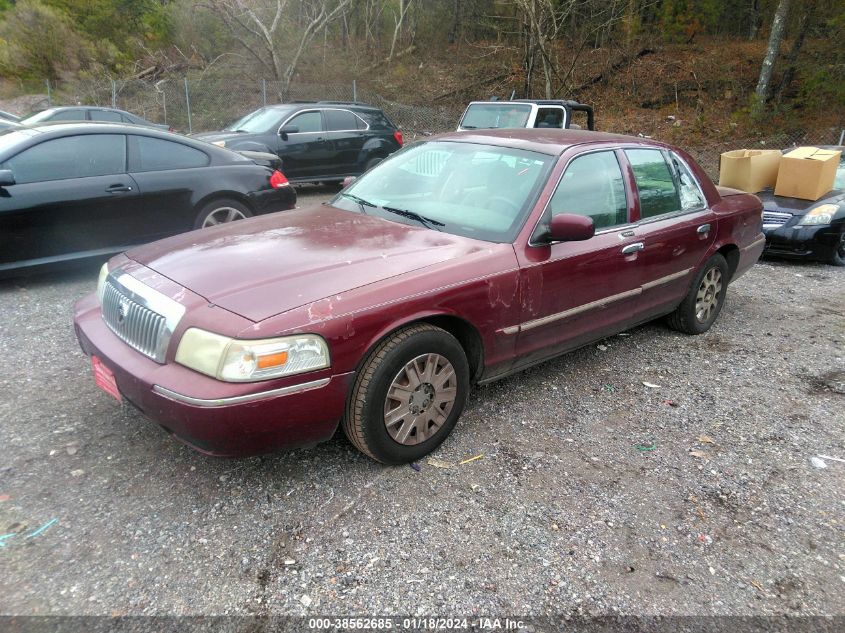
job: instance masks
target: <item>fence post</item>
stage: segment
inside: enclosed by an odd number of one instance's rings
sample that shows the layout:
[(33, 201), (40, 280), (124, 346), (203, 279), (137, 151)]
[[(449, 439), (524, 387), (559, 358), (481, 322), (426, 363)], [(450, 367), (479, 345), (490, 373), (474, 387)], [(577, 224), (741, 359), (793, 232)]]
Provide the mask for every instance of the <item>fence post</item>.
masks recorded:
[(353, 79), (352, 84), (352, 86), (353, 102), (357, 102), (357, 84), (355, 79)]
[(189, 92), (188, 78), (186, 77), (184, 78), (185, 94), (187, 111), (188, 121), (189, 134), (193, 133), (192, 132), (192, 122), (190, 101)]
[(841, 146), (843, 145), (843, 140), (845, 140), (845, 129), (842, 129), (840, 135), (838, 145)]
[(266, 79), (262, 78), (262, 89), (263, 105), (265, 108), (267, 104), (266, 83)]
[(112, 108), (116, 108), (116, 83), (114, 79), (111, 79), (111, 83), (112, 95), (111, 104)]
[(48, 107), (52, 107), (52, 100), (51, 89), (50, 80), (46, 78), (47, 97)]
[(167, 113), (166, 98), (166, 94), (163, 90), (162, 92), (163, 108), (164, 124), (167, 124)]

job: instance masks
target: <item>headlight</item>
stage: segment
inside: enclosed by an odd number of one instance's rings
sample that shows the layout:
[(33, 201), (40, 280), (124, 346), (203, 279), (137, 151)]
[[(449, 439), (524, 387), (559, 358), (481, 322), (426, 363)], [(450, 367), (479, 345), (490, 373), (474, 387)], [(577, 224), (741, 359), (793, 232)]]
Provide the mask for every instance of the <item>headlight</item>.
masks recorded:
[(224, 140), (218, 140), (220, 141), (216, 141), (212, 142), (212, 144), (220, 147), (225, 147), (226, 144)]
[(838, 206), (833, 204), (823, 204), (813, 209), (803, 216), (797, 225), (799, 226), (822, 225), (831, 223), (834, 216), (838, 209)]
[(175, 361), (185, 366), (220, 380), (230, 382), (252, 382), (312, 371), (330, 366), (328, 346), (324, 339), (318, 335), (306, 334), (259, 340), (238, 340), (216, 334), (196, 328), (189, 328), (183, 335), (177, 349)]
[(105, 282), (109, 272), (108, 263), (105, 263), (101, 268), (99, 274), (97, 286), (97, 296), (100, 304), (102, 305)]

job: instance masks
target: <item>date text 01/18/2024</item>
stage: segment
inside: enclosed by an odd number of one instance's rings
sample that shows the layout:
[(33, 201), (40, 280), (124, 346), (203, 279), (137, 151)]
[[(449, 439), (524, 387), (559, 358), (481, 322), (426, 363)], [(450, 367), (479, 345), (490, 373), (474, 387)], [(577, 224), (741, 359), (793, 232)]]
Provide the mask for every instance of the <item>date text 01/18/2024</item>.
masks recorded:
[(429, 630), (433, 631), (454, 630), (492, 630), (517, 631), (524, 628), (525, 623), (520, 619), (487, 617), (473, 618), (405, 617), (400, 618), (390, 617), (348, 617), (338, 618), (325, 617), (321, 618), (308, 618), (308, 628), (314, 630), (387, 630), (410, 631)]

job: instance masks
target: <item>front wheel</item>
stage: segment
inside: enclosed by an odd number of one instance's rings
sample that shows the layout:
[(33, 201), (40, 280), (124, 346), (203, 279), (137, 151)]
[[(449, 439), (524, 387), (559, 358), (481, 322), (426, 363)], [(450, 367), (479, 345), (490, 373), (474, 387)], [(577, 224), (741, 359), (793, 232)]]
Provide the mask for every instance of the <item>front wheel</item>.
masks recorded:
[(251, 217), (252, 213), (246, 206), (239, 202), (229, 199), (220, 199), (209, 202), (202, 208), (198, 214), (194, 224), (194, 229), (207, 228), (213, 226)]
[(386, 464), (399, 464), (413, 462), (437, 448), (451, 432), (464, 408), (469, 390), (469, 369), (466, 356), (459, 342), (448, 332), (428, 324), (419, 324), (400, 329), (375, 348), (359, 371), (343, 421), (344, 432), (356, 447), (371, 458)]
[(841, 231), (836, 245), (829, 261), (830, 264), (836, 266), (845, 266), (845, 227), (843, 227)]
[(717, 253), (707, 260), (699, 272), (686, 296), (673, 313), (668, 316), (668, 325), (678, 331), (689, 334), (700, 334), (706, 332), (712, 325), (723, 307), (729, 279), (729, 270), (727, 262), (723, 256)]

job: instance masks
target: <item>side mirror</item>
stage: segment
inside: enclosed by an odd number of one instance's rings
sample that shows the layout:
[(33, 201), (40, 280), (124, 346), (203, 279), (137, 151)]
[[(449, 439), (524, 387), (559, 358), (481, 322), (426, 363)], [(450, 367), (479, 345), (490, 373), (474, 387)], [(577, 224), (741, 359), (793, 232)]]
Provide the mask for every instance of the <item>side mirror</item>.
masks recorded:
[(592, 218), (586, 216), (566, 213), (562, 213), (552, 217), (546, 237), (547, 241), (582, 241), (590, 239), (595, 235), (595, 227)]
[(356, 176), (349, 176), (345, 178), (344, 178), (341, 184), (342, 189), (347, 187), (354, 182), (357, 178)]
[(288, 135), (294, 133), (298, 133), (300, 129), (296, 126), (287, 126), (282, 128), (279, 132), (280, 137), (285, 141), (289, 140), (288, 139)]
[(0, 187), (4, 187), (13, 185), (16, 183), (14, 175), (11, 170), (0, 170)]

